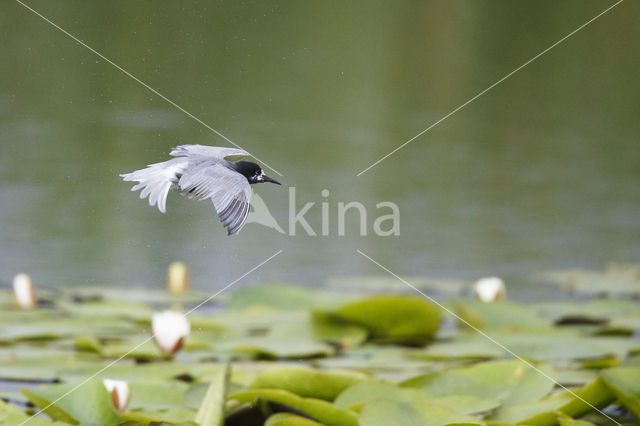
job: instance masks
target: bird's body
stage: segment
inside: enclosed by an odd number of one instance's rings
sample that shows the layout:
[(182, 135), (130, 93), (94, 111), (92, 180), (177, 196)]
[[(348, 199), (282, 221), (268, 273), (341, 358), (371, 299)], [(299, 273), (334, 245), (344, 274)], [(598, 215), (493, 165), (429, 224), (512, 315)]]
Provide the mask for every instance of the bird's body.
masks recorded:
[(250, 155), (246, 151), (238, 149), (197, 145), (182, 145), (173, 149), (170, 153), (174, 158), (164, 162), (152, 164), (143, 169), (120, 175), (126, 181), (139, 182), (132, 188), (132, 192), (141, 189), (140, 199), (148, 197), (149, 205), (156, 205), (163, 214), (166, 210), (166, 200), (169, 190), (175, 190), (194, 199), (211, 199), (222, 223), (227, 229), (229, 235), (236, 233), (243, 225), (248, 214), (251, 195), (250, 184), (265, 182), (280, 183), (265, 175), (260, 166), (254, 163), (240, 160)]

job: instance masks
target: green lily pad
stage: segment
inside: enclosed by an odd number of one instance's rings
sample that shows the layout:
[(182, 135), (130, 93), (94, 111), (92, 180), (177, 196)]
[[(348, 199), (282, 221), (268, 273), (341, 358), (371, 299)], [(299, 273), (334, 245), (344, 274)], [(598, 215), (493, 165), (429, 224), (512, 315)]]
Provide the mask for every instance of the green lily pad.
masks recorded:
[[(500, 406), (501, 402), (495, 399), (489, 399), (471, 395), (449, 395), (431, 399), (432, 403), (437, 405), (446, 407), (460, 414), (473, 414), (487, 412)], [(411, 389), (406, 389), (407, 391)]]
[(356, 415), (350, 411), (339, 408), (326, 401), (312, 398), (303, 398), (290, 392), (278, 389), (252, 389), (234, 393), (228, 396), (228, 400), (234, 400), (239, 403), (248, 403), (254, 405), (258, 404), (258, 400), (262, 400), (280, 403), (294, 408), (307, 415), (319, 422), (328, 426), (358, 426), (358, 421)]
[(96, 379), (92, 379), (80, 384), (72, 383), (53, 385), (37, 389), (23, 389), (23, 392), (33, 404), (37, 406), (53, 419), (75, 424), (115, 424), (122, 420), (113, 407), (110, 395), (101, 381)]
[[(67, 377), (66, 372), (78, 372), (78, 379), (82, 379), (99, 370), (103, 367), (103, 362), (93, 359), (81, 359), (77, 357), (65, 355), (58, 355), (44, 354), (46, 356), (11, 359), (0, 362), (0, 378), (7, 380), (53, 381)], [(75, 378), (76, 374), (70, 374)]]
[(410, 344), (423, 344), (432, 340), (439, 327), (441, 319), (440, 308), (423, 298), (410, 296), (390, 295), (379, 295), (345, 304), (333, 312), (336, 317), (342, 320), (362, 326), (369, 330), (373, 338), (383, 341)]
[(581, 388), (570, 391), (564, 391), (547, 397), (542, 400), (509, 406), (500, 408), (495, 414), (491, 416), (491, 420), (526, 424), (531, 425), (541, 425), (556, 424), (558, 413), (573, 418), (578, 418), (591, 411), (595, 408), (602, 409), (615, 400), (615, 395), (599, 376), (597, 379)]
[[(174, 408), (180, 407), (184, 405), (185, 393), (189, 385), (183, 382), (175, 380), (160, 380), (152, 379), (143, 381), (135, 381), (129, 383), (131, 395), (131, 399), (128, 405), (128, 409), (137, 409), (156, 410)], [(107, 375), (110, 370), (106, 370)]]
[(411, 353), (411, 357), (422, 359), (441, 360), (461, 359), (470, 360), (489, 360), (495, 358), (500, 358), (504, 356), (504, 350), (497, 345), (486, 338), (474, 332), (459, 334), (456, 338), (448, 341), (439, 341), (430, 345), (420, 352)]
[(622, 367), (605, 370), (601, 372), (603, 378), (607, 386), (614, 392), (620, 403), (633, 413), (640, 419), (640, 368), (626, 367)]
[(321, 423), (316, 422), (310, 419), (303, 417), (290, 413), (277, 413), (272, 415), (268, 418), (264, 424), (264, 426), (322, 426)]
[(573, 292), (597, 296), (614, 296), (619, 297), (640, 295), (640, 265), (610, 264), (604, 272), (578, 269), (573, 269), (553, 271), (537, 274), (536, 277), (544, 282), (559, 285), (565, 289)]
[(28, 415), (20, 408), (11, 404), (7, 403), (0, 399), (0, 425), (5, 426), (14, 426), (27, 421), (30, 426), (66, 426), (72, 423), (70, 423), (59, 421), (50, 421), (50, 420), (37, 417), (32, 417)]
[(587, 301), (555, 302), (539, 303), (533, 307), (545, 317), (550, 319), (556, 324), (600, 324), (608, 322), (614, 318), (637, 314), (640, 312), (640, 308), (635, 301), (628, 300), (606, 299), (596, 299)]
[[(508, 360), (506, 361), (493, 361), (476, 364), (470, 367), (453, 369), (429, 373), (409, 380), (403, 383), (403, 386), (419, 388), (436, 397), (442, 397), (452, 395), (470, 395), (485, 398), (499, 400), (505, 405), (515, 404), (538, 399), (550, 393), (554, 386), (554, 382), (541, 374), (520, 360)], [(556, 375), (555, 371), (550, 365), (540, 364), (536, 367), (554, 380)]]
[(461, 328), (468, 328), (468, 323), (477, 328), (482, 329), (500, 329), (509, 331), (547, 329), (552, 325), (552, 321), (544, 317), (532, 307), (528, 307), (511, 301), (503, 300), (490, 303), (486, 303), (478, 301), (471, 301), (457, 302), (454, 309), (457, 315), (467, 322), (460, 321)]
[[(392, 293), (397, 292), (399, 283), (396, 278), (385, 275), (371, 275), (369, 276), (349, 276), (331, 277), (327, 282), (327, 286), (331, 288), (336, 288), (343, 292), (346, 289), (369, 293)], [(471, 282), (461, 280), (438, 277), (410, 276), (405, 279), (418, 289), (445, 295), (458, 295), (471, 287)]]
[(334, 401), (335, 405), (342, 408), (347, 408), (359, 404), (366, 403), (372, 400), (382, 398), (402, 402), (408, 402), (406, 397), (401, 388), (392, 383), (378, 380), (366, 380), (353, 385), (341, 392)]
[(303, 397), (312, 397), (332, 401), (345, 389), (359, 382), (368, 378), (368, 376), (362, 373), (348, 370), (321, 370), (300, 366), (284, 366), (271, 369), (264, 372), (257, 376), (251, 384), (251, 388), (268, 388), (283, 389)]
[(361, 426), (382, 426), (397, 425), (401, 424), (405, 426), (427, 426), (428, 424), (425, 418), (413, 407), (407, 403), (384, 399), (376, 399), (365, 404), (361, 412), (358, 423)]
[(283, 338), (279, 339), (259, 337), (239, 340), (233, 344), (233, 351), (240, 355), (249, 355), (257, 358), (278, 359), (296, 359), (320, 357), (329, 356), (335, 354), (335, 349), (330, 345), (303, 338), (295, 340)]
[(295, 310), (305, 308), (322, 308), (329, 309), (336, 305), (336, 300), (344, 301), (343, 296), (335, 296), (327, 292), (320, 292), (306, 287), (282, 284), (262, 284), (257, 286), (245, 287), (233, 292), (226, 305), (231, 309), (244, 309), (254, 306), (266, 306), (279, 309), (288, 310)]
[(190, 425), (197, 426), (198, 424), (194, 421), (196, 414), (195, 410), (184, 408), (172, 408), (172, 409), (149, 411), (145, 410), (139, 411), (130, 411), (121, 413), (122, 420), (133, 422), (134, 425), (154, 425), (163, 426), (176, 425), (185, 426)]
[(595, 426), (595, 424), (587, 421), (574, 419), (565, 415), (561, 414), (558, 414), (557, 417), (558, 425), (561, 426)]

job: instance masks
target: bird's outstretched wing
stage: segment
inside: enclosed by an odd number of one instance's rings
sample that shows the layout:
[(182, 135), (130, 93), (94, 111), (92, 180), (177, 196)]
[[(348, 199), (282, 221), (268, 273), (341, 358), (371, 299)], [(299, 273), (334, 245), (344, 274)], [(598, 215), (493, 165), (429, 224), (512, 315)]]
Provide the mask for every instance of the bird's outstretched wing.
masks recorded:
[(252, 192), (246, 177), (226, 167), (222, 164), (213, 164), (205, 162), (186, 169), (178, 181), (179, 190), (192, 198), (201, 199), (211, 199), (221, 221), (227, 230), (229, 236), (235, 233), (243, 226), (249, 211), (249, 205)]
[(222, 147), (218, 147), (198, 145), (181, 145), (172, 149), (170, 153), (171, 156), (180, 157), (205, 157), (214, 158), (220, 160), (235, 161), (239, 161), (251, 155), (249, 153), (241, 149)]

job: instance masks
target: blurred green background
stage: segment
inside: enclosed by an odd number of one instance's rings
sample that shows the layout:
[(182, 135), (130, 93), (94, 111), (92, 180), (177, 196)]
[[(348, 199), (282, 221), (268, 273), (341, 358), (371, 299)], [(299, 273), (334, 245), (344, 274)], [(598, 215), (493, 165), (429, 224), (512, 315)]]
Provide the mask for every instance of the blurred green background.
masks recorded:
[[(528, 298), (539, 290), (526, 284), (528, 275), (535, 270), (578, 266), (600, 268), (609, 261), (637, 261), (640, 253), (640, 49), (639, 4), (628, 0), (359, 178), (357, 173), (612, 4), (608, 1), (408, 1), (300, 2), (118, 1), (102, 2), (29, 0), (29, 5), (284, 174), (280, 181), (297, 189), (298, 208), (307, 201), (317, 202), (306, 218), (319, 233), (321, 190), (330, 189), (331, 237), (287, 236), (251, 223), (232, 239), (222, 229), (209, 202), (197, 203), (172, 194), (166, 216), (142, 202), (117, 175), (167, 158), (171, 146), (188, 143), (223, 145), (229, 144), (14, 1), (4, 1), (0, 18), (0, 281), (8, 282), (16, 272), (27, 271), (39, 285), (163, 285), (165, 269), (170, 261), (184, 260), (191, 266), (194, 285), (207, 290), (222, 287), (281, 248), (285, 252), (242, 282), (282, 281), (313, 285), (333, 276), (384, 273), (354, 251), (359, 248), (400, 275), (422, 275), (473, 278), (488, 275), (504, 276), (511, 288)], [(401, 209), (400, 237), (358, 236), (357, 221), (352, 221), (346, 236), (336, 237), (337, 202), (360, 201), (369, 208), (369, 231), (376, 216), (375, 203), (395, 201)], [(254, 186), (282, 227), (287, 228), (288, 196), (286, 187)]]

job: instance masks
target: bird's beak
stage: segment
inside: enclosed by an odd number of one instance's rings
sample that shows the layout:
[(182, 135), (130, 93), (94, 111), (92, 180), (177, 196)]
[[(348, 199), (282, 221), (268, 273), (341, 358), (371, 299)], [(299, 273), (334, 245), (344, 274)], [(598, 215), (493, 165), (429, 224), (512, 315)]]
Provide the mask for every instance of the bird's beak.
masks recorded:
[(281, 185), (281, 183), (272, 178), (265, 175), (262, 176), (263, 182), (270, 182), (279, 185)]

